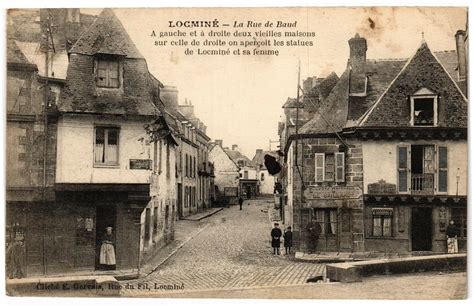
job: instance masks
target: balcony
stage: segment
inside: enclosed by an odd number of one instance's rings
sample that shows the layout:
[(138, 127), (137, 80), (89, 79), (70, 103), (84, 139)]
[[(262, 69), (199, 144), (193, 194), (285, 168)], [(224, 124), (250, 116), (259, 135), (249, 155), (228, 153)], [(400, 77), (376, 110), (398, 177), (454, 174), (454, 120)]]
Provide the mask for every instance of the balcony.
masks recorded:
[(423, 195), (433, 195), (434, 193), (434, 174), (430, 174), (429, 173), (425, 174), (412, 174), (411, 179), (411, 190), (412, 194)]

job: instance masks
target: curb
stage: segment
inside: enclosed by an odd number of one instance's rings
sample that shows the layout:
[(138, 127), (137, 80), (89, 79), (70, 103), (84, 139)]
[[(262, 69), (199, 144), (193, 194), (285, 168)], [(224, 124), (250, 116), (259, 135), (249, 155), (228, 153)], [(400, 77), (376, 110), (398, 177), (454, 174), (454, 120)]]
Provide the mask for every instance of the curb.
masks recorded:
[(174, 249), (162, 260), (157, 264), (153, 266), (151, 270), (147, 270), (146, 273), (141, 273), (139, 274), (139, 278), (144, 278), (148, 276), (152, 273), (156, 271), (158, 268), (170, 258), (189, 241), (198, 235), (208, 227), (211, 225), (207, 224), (192, 235), (186, 239)]
[(187, 217), (182, 218), (182, 220), (195, 221), (201, 221), (201, 220), (209, 217), (223, 210), (223, 208), (216, 208), (215, 211), (209, 211), (211, 212), (199, 218), (195, 219), (189, 218), (185, 218)]

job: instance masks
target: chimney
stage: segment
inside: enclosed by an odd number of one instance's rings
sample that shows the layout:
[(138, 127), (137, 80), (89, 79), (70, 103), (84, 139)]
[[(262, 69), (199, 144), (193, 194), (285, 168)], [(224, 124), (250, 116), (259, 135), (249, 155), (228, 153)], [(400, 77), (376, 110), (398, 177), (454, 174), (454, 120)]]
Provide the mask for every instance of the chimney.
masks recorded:
[(256, 155), (259, 155), (263, 153), (263, 150), (261, 149), (256, 149)]
[(164, 87), (160, 89), (160, 98), (166, 107), (175, 111), (177, 110), (178, 102), (178, 92), (177, 88), (178, 87), (165, 85)]
[(221, 147), (223, 146), (223, 140), (215, 140), (215, 143)]
[(367, 43), (366, 39), (362, 37), (361, 38), (357, 32), (355, 36), (348, 41), (350, 48), (350, 66), (351, 64), (353, 70), (363, 70), (366, 62)]
[(459, 80), (465, 80), (467, 76), (467, 57), (466, 55), (467, 53), (465, 41), (466, 33), (464, 30), (458, 30), (455, 35), (457, 53), (458, 61), (458, 70)]
[(237, 144), (233, 144), (232, 146), (232, 150), (235, 151), (239, 150), (238, 149), (238, 145)]
[(305, 94), (309, 94), (309, 93), (313, 87), (314, 81), (313, 83), (313, 78), (315, 77), (309, 77), (303, 81), (303, 89), (305, 93)]

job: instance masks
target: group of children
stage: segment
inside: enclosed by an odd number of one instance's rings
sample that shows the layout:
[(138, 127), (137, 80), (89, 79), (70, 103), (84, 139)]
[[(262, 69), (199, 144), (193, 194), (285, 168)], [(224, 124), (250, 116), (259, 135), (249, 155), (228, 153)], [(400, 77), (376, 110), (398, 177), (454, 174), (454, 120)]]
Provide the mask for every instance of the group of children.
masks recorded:
[[(279, 223), (274, 223), (274, 227), (271, 231), (272, 244), (273, 250), (273, 254), (276, 255), (280, 255), (280, 248), (282, 233), (281, 229), (279, 227)], [(291, 254), (291, 248), (293, 244), (292, 241), (292, 235), (291, 226), (289, 226), (283, 235), (284, 240), (285, 254), (287, 255)]]

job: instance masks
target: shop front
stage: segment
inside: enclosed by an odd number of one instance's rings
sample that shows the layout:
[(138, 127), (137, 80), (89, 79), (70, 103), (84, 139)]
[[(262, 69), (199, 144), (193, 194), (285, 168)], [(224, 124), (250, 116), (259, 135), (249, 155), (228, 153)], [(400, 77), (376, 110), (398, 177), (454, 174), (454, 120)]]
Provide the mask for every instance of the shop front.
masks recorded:
[(299, 249), (302, 251), (321, 252), (348, 252), (363, 251), (364, 247), (364, 241), (362, 221), (362, 192), (359, 187), (339, 186), (327, 187), (315, 186), (306, 188), (304, 192), (305, 202), (304, 207), (301, 211), (301, 219), (294, 220), (294, 224), (298, 224), (301, 231), (299, 243)]
[[(14, 227), (10, 228), (18, 239), (21, 234), (24, 256), (21, 262), (23, 277), (48, 276), (68, 273), (110, 270), (139, 270), (140, 216), (149, 200), (149, 185), (134, 184), (130, 185), (117, 184), (112, 185), (102, 184), (57, 184), (55, 201), (47, 203), (33, 203), (17, 204), (10, 206), (16, 210), (9, 214), (9, 223)], [(108, 250), (108, 261), (103, 263), (105, 250), (103, 246), (105, 241), (111, 244)]]

